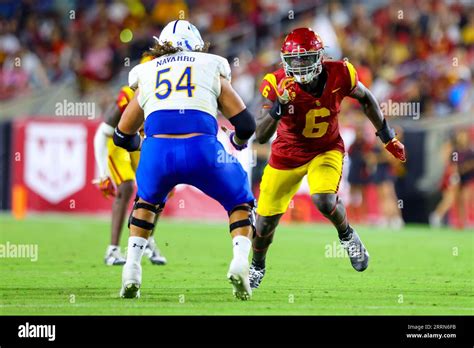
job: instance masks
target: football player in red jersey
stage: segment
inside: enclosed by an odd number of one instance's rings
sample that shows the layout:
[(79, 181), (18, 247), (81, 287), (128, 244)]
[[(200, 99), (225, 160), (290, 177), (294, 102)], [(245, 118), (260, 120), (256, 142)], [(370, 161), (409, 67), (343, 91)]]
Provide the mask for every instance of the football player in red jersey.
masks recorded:
[(331, 221), (337, 230), (342, 245), (347, 251), (353, 268), (358, 271), (363, 271), (368, 267), (369, 255), (355, 230), (348, 223), (344, 205), (337, 195), (339, 183), (341, 178), (344, 153), (344, 144), (339, 132), (338, 117), (342, 100), (347, 96), (358, 100), (367, 116), (376, 129), (376, 134), (385, 145), (386, 149), (401, 161), (405, 161), (404, 145), (396, 139), (394, 130), (388, 125), (374, 96), (358, 79), (356, 69), (347, 61), (323, 60), (324, 47), (321, 39), (311, 28), (300, 28), (292, 31), (286, 38), (281, 49), (283, 67), (265, 76), (260, 88), (261, 93), (264, 99), (261, 114), (257, 120), (256, 136), (259, 143), (266, 143), (277, 132), (276, 138), (272, 143), (270, 160), (265, 169), (260, 187), (260, 196), (258, 201), (256, 234), (253, 241), (253, 258), (250, 270), (250, 282), (252, 288), (257, 288), (265, 275), (265, 262), (266, 254), (281, 216), (285, 213), (292, 198), (299, 188), (302, 178), (307, 175), (312, 200), (320, 212)]

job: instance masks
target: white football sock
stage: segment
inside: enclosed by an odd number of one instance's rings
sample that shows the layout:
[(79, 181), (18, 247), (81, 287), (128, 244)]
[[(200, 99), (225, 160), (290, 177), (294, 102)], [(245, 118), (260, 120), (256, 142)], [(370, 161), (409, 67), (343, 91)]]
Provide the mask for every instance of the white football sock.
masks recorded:
[(153, 236), (150, 236), (148, 239), (148, 247), (152, 249), (154, 248), (155, 244), (156, 244)]
[(248, 260), (248, 258), (252, 244), (251, 240), (247, 237), (245, 236), (239, 235), (235, 237), (234, 237), (232, 241), (233, 245), (233, 252), (234, 258), (242, 258), (246, 260)]
[(128, 244), (127, 259), (126, 263), (136, 263), (140, 264), (143, 255), (147, 244), (147, 239), (141, 237), (131, 236), (128, 240)]

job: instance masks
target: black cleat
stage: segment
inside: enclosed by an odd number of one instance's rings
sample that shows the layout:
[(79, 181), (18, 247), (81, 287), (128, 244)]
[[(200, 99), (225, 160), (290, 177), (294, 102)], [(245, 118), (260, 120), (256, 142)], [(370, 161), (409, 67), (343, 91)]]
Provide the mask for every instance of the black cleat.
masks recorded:
[(348, 253), (352, 266), (356, 271), (361, 272), (367, 269), (369, 261), (369, 254), (359, 237), (356, 231), (351, 228), (352, 232), (350, 238), (347, 240), (339, 240)]
[(254, 289), (258, 288), (263, 279), (263, 278), (265, 274), (265, 268), (255, 266), (252, 262), (249, 271), (250, 288)]

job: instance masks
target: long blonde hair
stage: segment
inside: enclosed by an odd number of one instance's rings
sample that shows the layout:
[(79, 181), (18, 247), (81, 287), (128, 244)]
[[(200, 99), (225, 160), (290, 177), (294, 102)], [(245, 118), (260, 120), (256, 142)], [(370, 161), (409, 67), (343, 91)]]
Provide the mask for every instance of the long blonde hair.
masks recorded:
[[(163, 44), (158, 43), (160, 42), (155, 42), (155, 44), (147, 51), (142, 54), (142, 57), (150, 57), (157, 58), (164, 55), (177, 53), (178, 52), (183, 51), (183, 49), (178, 47), (174, 47), (170, 42), (166, 42)], [(193, 50), (193, 52), (204, 52), (204, 53), (208, 52), (208, 51), (210, 44), (209, 42), (205, 42), (203, 47), (199, 49)]]

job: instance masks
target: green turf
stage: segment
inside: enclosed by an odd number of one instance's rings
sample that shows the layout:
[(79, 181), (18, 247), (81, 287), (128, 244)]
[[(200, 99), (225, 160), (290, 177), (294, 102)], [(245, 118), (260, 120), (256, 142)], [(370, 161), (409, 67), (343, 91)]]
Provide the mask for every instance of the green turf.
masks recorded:
[[(453, 314), (472, 315), (474, 310), (473, 289), (473, 232), (444, 229), (435, 231), (423, 226), (411, 226), (400, 232), (391, 232), (371, 227), (359, 227), (358, 230), (371, 255), (371, 264), (365, 272), (357, 273), (351, 267), (347, 258), (327, 257), (327, 246), (336, 241), (336, 232), (328, 225), (287, 225), (279, 227), (268, 258), (267, 274), (260, 289), (256, 290), (251, 301), (242, 302), (232, 298), (231, 289), (225, 278), (228, 265), (231, 259), (231, 243), (225, 223), (194, 223), (161, 220), (158, 232), (159, 245), (170, 263), (166, 266), (152, 266), (147, 259), (143, 261), (143, 275), (142, 297), (138, 300), (125, 300), (118, 298), (121, 276), (121, 267), (108, 267), (103, 264), (103, 254), (108, 243), (109, 225), (106, 219), (63, 216), (34, 217), (18, 222), (5, 215), (0, 215), (0, 244), (37, 244), (39, 248), (38, 262), (17, 258), (0, 258), (0, 315), (138, 315), (142, 314), (157, 315), (257, 315), (354, 315)], [(121, 244), (125, 246), (127, 236), (125, 232)]]

